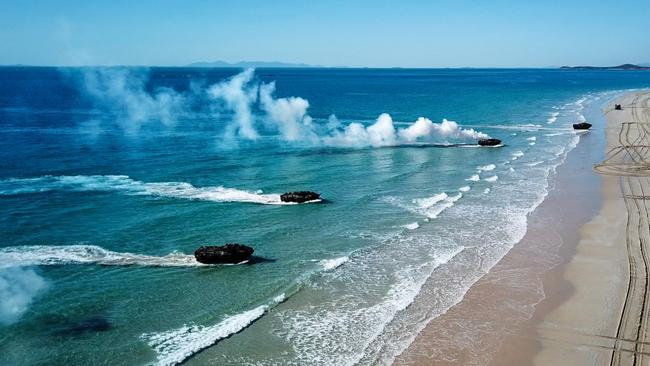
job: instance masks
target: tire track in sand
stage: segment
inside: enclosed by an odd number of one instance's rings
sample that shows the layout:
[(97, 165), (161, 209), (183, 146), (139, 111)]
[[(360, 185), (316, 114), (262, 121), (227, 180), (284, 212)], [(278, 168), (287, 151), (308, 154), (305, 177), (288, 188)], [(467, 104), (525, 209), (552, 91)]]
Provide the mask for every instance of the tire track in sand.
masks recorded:
[(650, 320), (650, 210), (647, 205), (650, 198), (650, 125), (650, 111), (647, 107), (650, 100), (650, 93), (641, 93), (636, 95), (631, 104), (623, 109), (630, 110), (630, 121), (621, 123), (618, 135), (618, 145), (607, 152), (607, 158), (593, 168), (600, 174), (620, 176), (620, 187), (627, 213), (626, 226), (626, 248), (629, 272), (627, 289), (619, 320), (616, 334), (613, 344), (610, 365), (645, 365), (648, 361), (648, 324)]

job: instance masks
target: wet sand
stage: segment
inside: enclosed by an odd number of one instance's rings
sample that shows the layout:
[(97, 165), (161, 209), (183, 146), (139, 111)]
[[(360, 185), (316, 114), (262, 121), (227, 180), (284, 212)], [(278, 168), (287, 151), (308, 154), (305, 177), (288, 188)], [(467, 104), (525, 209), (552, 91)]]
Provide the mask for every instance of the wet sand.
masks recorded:
[[(407, 350), (395, 360), (395, 365), (624, 365), (645, 364), (649, 361), (646, 340), (650, 303), (647, 278), (650, 263), (650, 228), (646, 192), (650, 192), (650, 169), (646, 178), (643, 166), (646, 154), (650, 160), (650, 133), (647, 141), (644, 125), (622, 122), (650, 122), (650, 92), (628, 93), (604, 108), (607, 124), (594, 127), (570, 154), (553, 179), (555, 185), (544, 202), (530, 215), (526, 236), (509, 253), (468, 291), (463, 300), (426, 326)], [(623, 111), (614, 110), (614, 103), (623, 104)]]

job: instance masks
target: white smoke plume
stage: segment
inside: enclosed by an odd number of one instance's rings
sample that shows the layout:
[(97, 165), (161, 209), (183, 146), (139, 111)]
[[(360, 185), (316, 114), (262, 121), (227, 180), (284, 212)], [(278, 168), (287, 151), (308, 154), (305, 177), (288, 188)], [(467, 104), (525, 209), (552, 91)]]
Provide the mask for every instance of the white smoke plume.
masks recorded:
[(37, 274), (34, 270), (20, 267), (6, 267), (0, 269), (0, 324), (8, 325), (16, 322), (25, 313), (36, 296), (40, 294), (47, 286), (45, 280)]
[(414, 142), (420, 140), (438, 136), (447, 139), (447, 138), (458, 139), (473, 139), (488, 138), (488, 135), (483, 133), (478, 132), (473, 129), (462, 129), (456, 122), (443, 119), (442, 123), (437, 124), (426, 118), (420, 117), (417, 121), (410, 126), (399, 131), (399, 135), (405, 142)]
[(142, 124), (152, 121), (157, 121), (169, 126), (174, 124), (178, 115), (184, 112), (186, 105), (185, 96), (170, 88), (158, 88), (151, 93), (146, 90), (146, 84), (148, 76), (145, 71), (137, 69), (109, 68), (84, 68), (82, 74), (84, 90), (87, 96), (91, 97), (96, 106), (106, 111), (110, 111), (116, 115), (116, 119), (127, 132), (137, 133)]
[(309, 102), (301, 97), (275, 97), (275, 82), (266, 83), (255, 80), (254, 69), (249, 68), (225, 80), (203, 89), (194, 83), (188, 92), (180, 93), (168, 88), (160, 88), (151, 93), (146, 91), (146, 77), (134, 71), (118, 69), (92, 69), (85, 73), (85, 88), (88, 94), (101, 104), (116, 107), (137, 126), (147, 121), (158, 120), (167, 125), (172, 124), (180, 113), (190, 114), (191, 105), (206, 102), (211, 105), (207, 108), (214, 117), (224, 115), (229, 117), (223, 136), (227, 141), (240, 139), (255, 141), (261, 136), (260, 130), (275, 133), (281, 140), (315, 146), (360, 147), (378, 147), (420, 143), (464, 141), (490, 137), (472, 129), (463, 129), (456, 122), (445, 120), (438, 124), (422, 116), (406, 128), (396, 128), (390, 115), (386, 113), (381, 114), (373, 124), (367, 126), (354, 121), (344, 126), (333, 114), (324, 124), (317, 124), (308, 113)]
[(275, 90), (275, 81), (267, 84), (263, 83), (260, 88), (259, 94), (260, 96), (261, 109), (266, 112), (266, 117), (265, 122), (272, 127), (277, 129), (283, 139), (287, 141), (307, 140), (312, 141), (319, 140), (313, 130), (313, 123), (312, 118), (306, 113), (310, 102), (300, 97), (276, 98), (272, 97)]
[(324, 143), (331, 146), (363, 147), (368, 146), (378, 147), (385, 146), (392, 146), (397, 144), (397, 137), (391, 116), (383, 112), (379, 117), (375, 123), (367, 127), (359, 123), (351, 123), (341, 130), (335, 130), (330, 135), (323, 138)]
[(382, 113), (375, 123), (367, 127), (359, 123), (351, 123), (342, 130), (337, 130), (322, 139), (326, 145), (337, 146), (360, 147), (370, 146), (375, 147), (403, 145), (421, 142), (431, 142), (441, 140), (448, 141), (449, 139), (460, 140), (487, 138), (489, 135), (470, 129), (463, 129), (455, 122), (444, 119), (442, 123), (437, 124), (426, 118), (421, 117), (408, 127), (396, 129), (390, 115)]
[(225, 103), (226, 107), (234, 112), (233, 121), (227, 128), (225, 136), (229, 138), (234, 138), (236, 134), (246, 139), (253, 140), (257, 139), (259, 135), (254, 126), (255, 123), (253, 114), (251, 110), (251, 106), (257, 99), (258, 89), (258, 85), (249, 85), (254, 75), (254, 69), (249, 68), (227, 80), (214, 85), (209, 88), (209, 95), (214, 99), (221, 100)]

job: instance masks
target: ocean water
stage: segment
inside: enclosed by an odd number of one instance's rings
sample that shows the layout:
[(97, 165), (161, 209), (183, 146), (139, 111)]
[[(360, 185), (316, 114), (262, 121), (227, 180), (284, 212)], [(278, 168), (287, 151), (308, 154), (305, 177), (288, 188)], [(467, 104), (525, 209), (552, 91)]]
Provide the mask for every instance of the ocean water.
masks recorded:
[[(241, 70), (174, 68), (101, 69), (0, 67), (0, 363), (9, 365), (162, 364), (341, 365), (390, 363), (409, 343), (426, 322), (459, 301), (470, 286), (496, 263), (526, 232), (526, 217), (544, 198), (553, 180), (552, 172), (581, 140), (570, 124), (585, 119), (585, 109), (594, 109), (622, 91), (650, 86), (650, 72), (536, 70), (280, 69)], [(195, 263), (192, 253), (199, 245), (242, 242), (255, 248), (255, 258), (246, 264), (214, 266)], [(323, 203), (283, 204), (278, 195), (291, 190), (312, 190), (322, 193)], [(475, 140), (486, 135), (504, 140), (500, 148), (478, 148)], [(434, 276), (454, 279), (422, 292), (423, 284)], [(420, 296), (428, 296), (428, 307), (410, 306)]]

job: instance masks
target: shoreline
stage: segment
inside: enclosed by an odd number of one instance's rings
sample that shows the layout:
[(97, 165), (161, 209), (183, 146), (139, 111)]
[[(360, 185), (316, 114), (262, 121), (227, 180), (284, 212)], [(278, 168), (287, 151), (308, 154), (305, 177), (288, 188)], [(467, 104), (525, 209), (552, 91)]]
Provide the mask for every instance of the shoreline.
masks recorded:
[[(620, 249), (625, 241), (625, 205), (621, 197), (618, 181), (615, 177), (593, 173), (592, 167), (603, 160), (612, 143), (612, 124), (617, 123), (610, 120), (595, 126), (589, 134), (582, 136), (580, 142), (550, 180), (552, 186), (546, 199), (529, 215), (526, 235), (494, 267), (468, 290), (462, 301), (428, 324), (417, 336), (415, 340), (395, 361), (395, 365), (449, 365), (482, 364), (500, 365), (549, 364), (600, 364), (609, 362), (615, 342), (617, 325), (612, 319), (611, 312), (618, 312), (624, 299), (627, 274), (626, 256)], [(627, 100), (645, 92), (626, 92), (608, 100), (606, 110), (613, 109), (613, 100)], [(609, 116), (624, 117), (624, 113), (615, 114)], [(609, 273), (605, 280), (602, 273)]]

